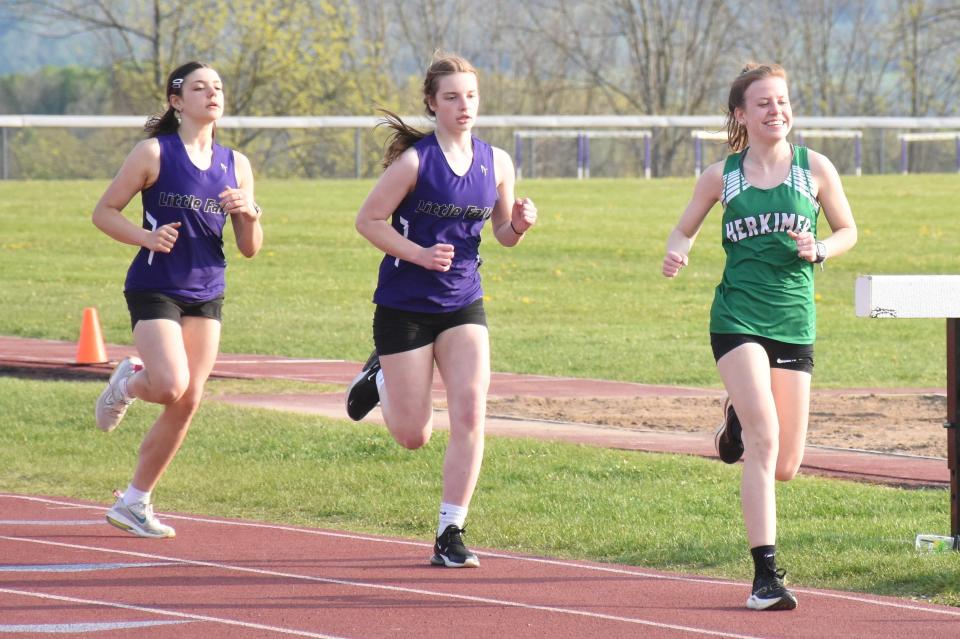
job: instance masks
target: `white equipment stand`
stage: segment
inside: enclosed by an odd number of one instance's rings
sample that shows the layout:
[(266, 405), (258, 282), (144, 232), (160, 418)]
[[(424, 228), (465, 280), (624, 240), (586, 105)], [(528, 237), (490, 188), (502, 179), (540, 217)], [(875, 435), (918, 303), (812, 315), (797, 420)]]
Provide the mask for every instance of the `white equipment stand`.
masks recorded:
[(946, 378), (947, 420), (944, 425), (948, 433), (948, 465), (950, 473), (951, 535), (954, 539), (953, 548), (960, 550), (960, 416), (958, 412), (960, 408), (960, 275), (865, 275), (857, 278), (855, 286), (856, 316), (876, 318), (946, 318), (947, 373)]

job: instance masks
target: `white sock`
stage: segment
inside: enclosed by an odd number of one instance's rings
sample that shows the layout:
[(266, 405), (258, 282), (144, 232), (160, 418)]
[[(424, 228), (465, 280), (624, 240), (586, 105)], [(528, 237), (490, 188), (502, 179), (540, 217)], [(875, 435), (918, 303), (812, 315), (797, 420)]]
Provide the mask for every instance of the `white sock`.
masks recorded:
[(450, 525), (454, 525), (462, 529), (464, 526), (468, 511), (468, 507), (445, 503), (441, 502), (439, 513), (439, 522), (437, 536), (439, 537), (442, 532)]
[(150, 502), (151, 491), (142, 491), (134, 487), (131, 483), (127, 488), (123, 495), (123, 502), (128, 505), (131, 505), (138, 502), (145, 504)]
[(386, 398), (384, 374), (381, 368), (377, 373), (375, 378), (380, 402), (381, 412), (385, 417), (387, 412), (386, 403)]
[(379, 369), (375, 377), (376, 385), (377, 385), (378, 393), (382, 396), (385, 383), (384, 379), (383, 370)]

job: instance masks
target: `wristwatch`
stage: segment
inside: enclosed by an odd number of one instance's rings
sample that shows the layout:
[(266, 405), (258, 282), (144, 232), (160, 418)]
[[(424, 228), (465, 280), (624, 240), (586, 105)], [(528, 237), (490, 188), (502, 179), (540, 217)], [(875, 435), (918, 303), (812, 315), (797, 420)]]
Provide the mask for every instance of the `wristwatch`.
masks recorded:
[(262, 210), (256, 202), (253, 203), (253, 208), (255, 212), (255, 219), (259, 219), (262, 215)]
[(820, 241), (815, 242), (816, 253), (816, 257), (813, 263), (823, 263), (827, 258), (827, 253), (826, 248), (824, 243)]

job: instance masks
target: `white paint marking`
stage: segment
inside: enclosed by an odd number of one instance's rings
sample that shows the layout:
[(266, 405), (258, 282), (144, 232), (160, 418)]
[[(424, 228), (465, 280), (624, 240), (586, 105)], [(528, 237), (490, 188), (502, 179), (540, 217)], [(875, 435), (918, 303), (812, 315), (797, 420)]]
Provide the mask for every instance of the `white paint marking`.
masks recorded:
[(85, 572), (134, 568), (140, 568), (182, 565), (178, 562), (141, 562), (139, 563), (104, 563), (92, 564), (88, 563), (66, 564), (14, 564), (0, 565), (0, 572), (26, 572), (59, 573)]
[(251, 365), (274, 364), (313, 364), (336, 363), (344, 363), (344, 360), (328, 360), (306, 359), (274, 359), (252, 360), (247, 360), (224, 358), (218, 358), (216, 364), (221, 365), (228, 364)]
[[(567, 561), (513, 555), (494, 552), (481, 552), (480, 556), (495, 557), (501, 559), (543, 564), (581, 570), (627, 575), (634, 577), (743, 588), (745, 584), (740, 582), (674, 575), (666, 575), (614, 567), (590, 565)], [(295, 532), (304, 534), (371, 542), (432, 548), (430, 544), (401, 540), (372, 537), (360, 535), (253, 522), (221, 520), (179, 515), (166, 515), (164, 517), (204, 523)], [(861, 596), (793, 588), (794, 592), (823, 597), (898, 609), (930, 613), (960, 618), (960, 610), (930, 607), (893, 601), (881, 601)], [(202, 562), (137, 553), (32, 540), (1, 536), (0, 538), (18, 541), (32, 541), (105, 552), (112, 552), (168, 561), (213, 566)], [(0, 498), (5, 497), (58, 505), (75, 505), (67, 502), (25, 495), (0, 494)], [(340, 583), (334, 580), (282, 574), (280, 575)], [(243, 571), (256, 570), (237, 567), (231, 569)], [(107, 507), (87, 506), (107, 511)], [(444, 593), (437, 594), (451, 596)]]
[(52, 600), (86, 604), (144, 612), (194, 621), (203, 621), (241, 627), (250, 629), (265, 630), (282, 634), (309, 637), (317, 639), (345, 639), (341, 637), (260, 624), (244, 622), (236, 620), (189, 613), (183, 613), (157, 608), (124, 604), (116, 602), (94, 600), (43, 593), (0, 588), (0, 593), (4, 593)]
[[(94, 547), (57, 542), (0, 536), (1, 539), (98, 552), (118, 554), (171, 561), (178, 561), (184, 564), (259, 575), (292, 579), (315, 583), (323, 583), (439, 598), (530, 610), (544, 611), (602, 620), (622, 622), (638, 625), (689, 632), (695, 634), (734, 639), (760, 639), (759, 637), (673, 624), (558, 607), (530, 604), (514, 601), (425, 590), (421, 589), (370, 583), (237, 566), (222, 563), (172, 558), (159, 555)], [(157, 612), (161, 611), (135, 606), (77, 599), (36, 593), (35, 596), (102, 605)], [(232, 622), (215, 618), (197, 617), (201, 619), (247, 626), (242, 622)], [(0, 588), (0, 592), (29, 595), (34, 594), (24, 591), (16, 591)], [(187, 615), (163, 611), (163, 614)]]
[(71, 526), (94, 525), (101, 525), (106, 523), (102, 520), (0, 520), (0, 525), (9, 526)]
[(189, 623), (189, 621), (147, 621), (135, 622), (72, 623), (50, 624), (40, 624), (0, 625), (0, 634), (9, 633), (63, 634), (73, 634), (85, 632), (98, 632), (159, 626)]

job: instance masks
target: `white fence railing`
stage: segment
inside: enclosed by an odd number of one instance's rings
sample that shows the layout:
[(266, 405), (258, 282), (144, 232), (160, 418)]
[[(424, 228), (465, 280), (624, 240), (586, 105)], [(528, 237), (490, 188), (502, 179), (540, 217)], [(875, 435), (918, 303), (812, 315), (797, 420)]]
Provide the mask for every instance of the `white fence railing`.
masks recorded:
[[(578, 176), (588, 176), (588, 139), (581, 134), (589, 129), (591, 137), (644, 137), (644, 174), (650, 175), (650, 145), (657, 143), (650, 129), (691, 129), (696, 148), (694, 173), (700, 173), (702, 161), (700, 146), (703, 140), (723, 138), (724, 119), (718, 116), (677, 115), (671, 116), (608, 115), (480, 115), (476, 124), (480, 129), (511, 129), (515, 139), (556, 136), (565, 130), (578, 139)], [(862, 131), (872, 129), (898, 132), (901, 143), (901, 172), (906, 172), (908, 142), (922, 139), (957, 140), (956, 168), (960, 172), (960, 117), (933, 117), (925, 118), (903, 117), (845, 116), (841, 117), (799, 116), (794, 119), (794, 133), (825, 137), (847, 136), (853, 139), (856, 175), (860, 173)], [(361, 176), (361, 133), (370, 130), (383, 120), (375, 116), (227, 116), (218, 123), (219, 127), (240, 129), (354, 129), (355, 175)], [(8, 178), (8, 130), (34, 128), (142, 128), (148, 116), (124, 115), (0, 115), (0, 177)], [(430, 128), (431, 122), (421, 114), (402, 118), (414, 126)], [(530, 130), (543, 130), (541, 135)]]

